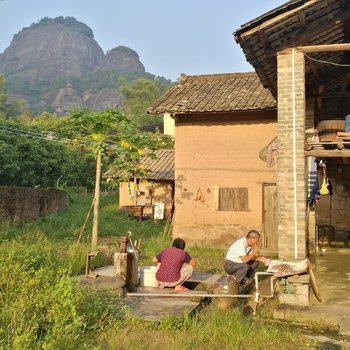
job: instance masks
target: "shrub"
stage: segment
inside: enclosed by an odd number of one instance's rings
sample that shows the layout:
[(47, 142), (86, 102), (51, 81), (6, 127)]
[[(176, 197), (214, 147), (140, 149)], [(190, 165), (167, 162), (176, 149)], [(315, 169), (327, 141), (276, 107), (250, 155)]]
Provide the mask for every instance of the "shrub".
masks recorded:
[(66, 245), (49, 242), (43, 235), (36, 233), (23, 236), (19, 239), (3, 243), (0, 247), (0, 272), (2, 277), (0, 281), (1, 296), (0, 301), (0, 348), (9, 349), (65, 349), (80, 348), (83, 343), (87, 333), (93, 330), (101, 330), (113, 320), (117, 311), (114, 294), (110, 291), (100, 292), (78, 286), (70, 277), (70, 269), (75, 266), (75, 261), (86, 255), (84, 251), (75, 249), (71, 250)]

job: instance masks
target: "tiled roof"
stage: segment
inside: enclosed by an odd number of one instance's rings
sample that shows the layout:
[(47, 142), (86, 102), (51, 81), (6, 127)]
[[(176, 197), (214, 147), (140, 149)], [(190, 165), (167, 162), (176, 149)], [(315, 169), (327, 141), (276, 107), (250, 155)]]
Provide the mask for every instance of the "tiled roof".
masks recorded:
[(172, 113), (177, 114), (200, 113), (231, 112), (253, 110), (272, 109), (276, 109), (276, 101), (268, 90), (263, 87), (256, 73), (251, 72), (247, 73), (241, 73), (219, 74), (192, 76), (185, 76), (174, 86), (151, 106), (146, 112), (153, 114)]
[[(141, 161), (147, 174), (143, 178), (151, 180), (174, 180), (175, 156), (175, 149), (160, 149), (153, 152), (154, 157), (144, 157)], [(122, 178), (125, 174), (121, 171), (116, 168), (112, 168), (102, 175), (106, 178)], [(131, 178), (134, 176), (130, 173), (129, 178)]]
[[(271, 91), (273, 95), (277, 97), (277, 53), (285, 49), (293, 47), (349, 43), (350, 0), (292, 0), (248, 22), (235, 31), (234, 36), (236, 41), (241, 47), (247, 59), (252, 65), (259, 76), (263, 85)], [(305, 57), (306, 95), (318, 94), (321, 86), (325, 83), (328, 92), (343, 91), (345, 85), (349, 86), (346, 75), (348, 71), (340, 65), (349, 64), (349, 54), (343, 51), (335, 52), (323, 52), (313, 53)], [(324, 64), (325, 60), (332, 64)]]
[(175, 149), (161, 149), (154, 152), (157, 158), (153, 159), (148, 157), (143, 162), (145, 169), (149, 171), (147, 175), (147, 179), (164, 180), (174, 180), (175, 156)]

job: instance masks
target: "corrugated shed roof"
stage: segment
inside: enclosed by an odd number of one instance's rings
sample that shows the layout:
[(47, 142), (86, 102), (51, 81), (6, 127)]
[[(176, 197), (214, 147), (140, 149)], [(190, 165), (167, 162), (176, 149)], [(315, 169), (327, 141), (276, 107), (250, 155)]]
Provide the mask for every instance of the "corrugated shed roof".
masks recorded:
[(263, 87), (256, 73), (251, 72), (247, 73), (238, 73), (186, 76), (182, 77), (180, 81), (152, 105), (146, 112), (153, 114), (171, 113), (178, 114), (201, 113), (229, 112), (268, 109), (276, 109), (276, 101), (269, 91)]
[[(350, 34), (350, 0), (292, 0), (248, 22), (235, 31), (234, 35), (237, 43), (239, 43), (246, 57), (247, 61), (251, 63), (258, 74), (263, 85), (271, 91), (273, 95), (277, 96), (277, 63), (276, 56), (279, 51), (289, 48), (307, 45), (334, 44), (349, 42)], [(306, 93), (310, 95), (319, 91), (319, 87), (323, 84), (327, 84), (327, 91), (336, 91), (344, 88), (343, 81), (345, 76), (348, 72), (348, 68), (335, 65), (350, 64), (349, 54), (345, 52), (319, 52), (306, 56)], [(325, 64), (314, 60), (331, 62), (333, 64)]]
[(148, 179), (163, 180), (174, 180), (175, 156), (175, 149), (161, 149), (154, 152), (156, 159), (148, 158), (144, 159), (143, 163), (145, 168), (149, 172), (147, 176)]

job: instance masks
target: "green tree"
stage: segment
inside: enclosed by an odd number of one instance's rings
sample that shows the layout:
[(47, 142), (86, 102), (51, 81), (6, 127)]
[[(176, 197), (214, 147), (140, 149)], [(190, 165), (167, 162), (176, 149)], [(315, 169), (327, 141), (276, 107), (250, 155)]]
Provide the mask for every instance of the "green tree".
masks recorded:
[(5, 86), (5, 79), (3, 75), (0, 75), (0, 118), (4, 118), (6, 115), (6, 106), (7, 96)]
[(119, 81), (121, 85), (121, 92), (123, 99), (123, 111), (136, 123), (140, 126), (154, 124), (162, 122), (162, 117), (147, 115), (147, 108), (151, 106), (155, 101), (169, 89), (170, 85), (163, 80), (159, 79), (150, 80), (142, 78), (139, 78), (129, 83), (125, 80), (120, 79)]
[[(98, 225), (99, 191), (100, 186), (101, 168), (101, 164), (105, 159), (108, 166), (116, 168), (124, 174), (130, 174), (131, 171), (135, 176), (145, 173), (141, 163), (141, 158), (147, 156), (152, 156), (152, 151), (159, 148), (163, 142), (160, 134), (154, 134), (141, 132), (122, 112), (115, 110), (107, 110), (99, 112), (82, 111), (74, 114), (67, 120), (70, 125), (72, 131), (70, 137), (77, 142), (83, 142), (87, 147), (93, 151), (96, 157), (96, 175), (95, 182), (94, 213), (92, 237), (92, 250), (97, 251)], [(109, 155), (110, 161), (107, 160)]]
[(107, 146), (107, 139), (110, 138), (113, 140), (120, 137), (120, 132), (123, 128), (128, 123), (128, 119), (120, 112), (115, 110), (108, 110), (100, 112), (85, 111), (74, 113), (68, 121), (71, 125), (73, 133), (72, 132), (73, 139), (77, 142), (84, 142), (86, 146), (94, 152), (96, 156), (95, 195), (94, 196), (93, 205), (94, 209), (93, 214), (92, 241), (91, 247), (93, 252), (97, 250), (98, 229), (99, 200), (100, 196), (100, 189), (101, 167), (102, 157)]
[(35, 186), (48, 187), (55, 187), (59, 181), (67, 186), (82, 186), (88, 188), (93, 188), (93, 158), (90, 153), (83, 152), (77, 147), (69, 143), (64, 140), (60, 140), (47, 138), (47, 134), (39, 132), (38, 130), (28, 127), (17, 121), (11, 120), (2, 120), (0, 123), (0, 185), (7, 186), (20, 186), (31, 187)]

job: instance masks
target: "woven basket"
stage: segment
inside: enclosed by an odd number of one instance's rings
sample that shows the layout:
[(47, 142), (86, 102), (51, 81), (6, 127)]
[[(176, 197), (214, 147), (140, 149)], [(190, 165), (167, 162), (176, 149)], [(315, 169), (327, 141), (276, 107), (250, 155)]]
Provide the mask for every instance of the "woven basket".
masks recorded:
[(320, 142), (329, 142), (342, 140), (337, 136), (337, 132), (344, 132), (345, 130), (345, 120), (324, 120), (319, 123), (317, 127)]

